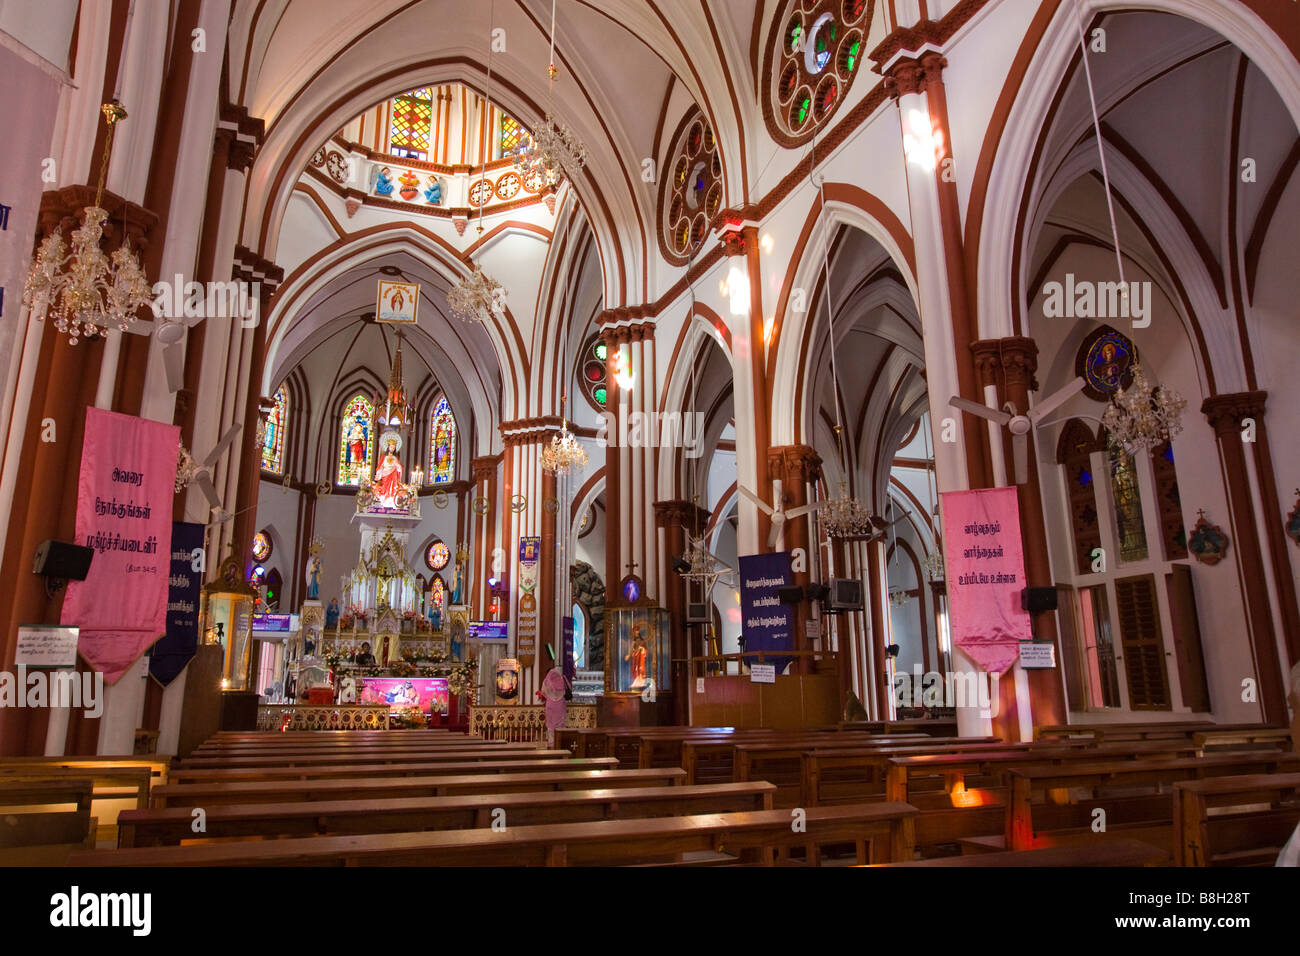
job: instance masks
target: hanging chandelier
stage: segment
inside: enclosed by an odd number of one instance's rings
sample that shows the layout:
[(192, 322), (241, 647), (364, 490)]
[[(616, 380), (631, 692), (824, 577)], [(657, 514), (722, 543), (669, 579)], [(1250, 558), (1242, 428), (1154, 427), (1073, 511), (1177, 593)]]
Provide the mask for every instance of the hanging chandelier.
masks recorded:
[[(541, 456), (541, 464), (544, 469), (552, 474), (567, 473), (572, 469), (581, 469), (588, 464), (588, 455), (575, 437), (567, 429), (567, 420), (562, 414), (562, 423), (560, 432), (552, 437), (549, 446), (542, 447)], [(566, 399), (562, 396), (562, 410)]]
[(514, 166), (525, 183), (534, 178), (540, 179), (546, 186), (554, 186), (562, 178), (573, 180), (576, 172), (586, 164), (588, 155), (587, 148), (572, 130), (553, 116), (553, 87), (558, 71), (555, 65), (555, 0), (553, 0), (550, 36), (550, 57), (548, 65), (548, 102), (544, 123), (531, 131), (528, 145), (515, 155)]
[(115, 101), (101, 106), (108, 127), (94, 204), (83, 209), (81, 226), (72, 231), (70, 249), (59, 228), (43, 240), (28, 273), (23, 299), (38, 322), (53, 314), (57, 331), (69, 334), (69, 344), (76, 345), (79, 338), (100, 335), (112, 329), (125, 333), (130, 327), (136, 312), (153, 301), (152, 287), (124, 235), (122, 245), (109, 256), (102, 251), (103, 226), (109, 214), (101, 205), (116, 123), (127, 117), (125, 109)]
[(469, 322), (487, 322), (493, 313), (499, 311), (505, 294), (504, 287), (497, 281), (485, 275), (476, 264), (470, 273), (456, 282), (448, 292), (448, 303), (452, 312), (463, 320)]
[(403, 433), (410, 429), (414, 417), (414, 407), (404, 386), (401, 349), (404, 334), (400, 329), (397, 333), (397, 343), (387, 391), (376, 391), (374, 402), (374, 422), (378, 429), (393, 429)]
[(839, 484), (839, 495), (820, 502), (817, 507), (820, 522), (828, 535), (833, 538), (870, 538), (876, 536), (876, 529), (870, 511), (848, 493), (847, 482), (842, 480)]
[(922, 563), (923, 570), (932, 581), (942, 581), (945, 577), (945, 570), (943, 557), (940, 551), (941, 542), (936, 540), (935, 550), (928, 554)]
[(1122, 447), (1131, 452), (1138, 449), (1148, 451), (1170, 440), (1182, 430), (1181, 415), (1187, 404), (1186, 400), (1176, 391), (1166, 386), (1153, 385), (1148, 382), (1140, 363), (1135, 362), (1132, 368), (1132, 380), (1129, 388), (1116, 391), (1100, 417), (1112, 444)]

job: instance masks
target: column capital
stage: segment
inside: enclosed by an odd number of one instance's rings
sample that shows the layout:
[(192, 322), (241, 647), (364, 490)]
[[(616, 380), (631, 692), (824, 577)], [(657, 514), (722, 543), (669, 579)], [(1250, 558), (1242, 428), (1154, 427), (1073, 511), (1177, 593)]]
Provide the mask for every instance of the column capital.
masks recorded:
[(1240, 431), (1244, 418), (1262, 418), (1265, 412), (1267, 391), (1257, 391), (1222, 394), (1208, 397), (1202, 403), (1201, 410), (1216, 433), (1220, 437)]
[(561, 420), (559, 416), (542, 416), (502, 422), (499, 426), (504, 444), (508, 446), (515, 446), (531, 444), (541, 444), (560, 430)]
[(470, 469), (473, 483), (491, 480), (495, 475), (498, 466), (502, 460), (502, 456), (498, 454), (473, 458), (470, 462)]
[(691, 502), (683, 500), (667, 500), (653, 503), (656, 527), (668, 528), (679, 525), (687, 527), (694, 525), (702, 528), (706, 526), (710, 516), (708, 511)]
[(885, 72), (885, 87), (888, 94), (895, 100), (904, 95), (925, 92), (930, 86), (942, 85), (942, 71), (947, 65), (946, 59), (940, 53), (930, 50), (915, 56), (901, 56), (893, 60)]
[(784, 483), (800, 483), (816, 481), (822, 474), (822, 458), (811, 446), (803, 444), (772, 447), (768, 449), (768, 462), (771, 478), (780, 480)]
[(1038, 348), (1033, 338), (1022, 336), (1010, 336), (999, 339), (977, 340), (970, 344), (981, 386), (996, 385), (998, 373), (1004, 374), (1008, 387), (1021, 386), (1032, 392), (1039, 387), (1036, 379)]

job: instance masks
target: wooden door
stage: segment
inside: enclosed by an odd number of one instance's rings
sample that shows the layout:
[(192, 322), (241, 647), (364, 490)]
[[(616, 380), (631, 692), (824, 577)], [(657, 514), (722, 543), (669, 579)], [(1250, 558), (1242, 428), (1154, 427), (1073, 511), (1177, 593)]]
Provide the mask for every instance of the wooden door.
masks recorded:
[(1129, 695), (1129, 705), (1132, 710), (1170, 710), (1170, 702), (1166, 664), (1153, 574), (1115, 580), (1118, 619)]
[(1211, 707), (1191, 571), (1188, 565), (1174, 564), (1166, 575), (1166, 583), (1169, 600), (1175, 653), (1181, 685), (1184, 704), (1199, 713), (1210, 713)]

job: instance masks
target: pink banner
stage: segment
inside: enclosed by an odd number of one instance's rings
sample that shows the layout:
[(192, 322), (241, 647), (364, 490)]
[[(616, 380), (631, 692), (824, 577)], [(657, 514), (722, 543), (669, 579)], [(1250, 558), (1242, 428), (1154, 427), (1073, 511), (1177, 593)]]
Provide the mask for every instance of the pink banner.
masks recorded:
[(62, 610), (61, 624), (81, 627), (78, 652), (94, 668), (104, 673), (107, 683), (115, 683), (166, 630), (172, 508), (180, 432), (179, 427), (95, 408), (88, 408), (80, 469), (75, 541), (95, 551), (86, 581), (69, 583)]
[(949, 615), (953, 643), (989, 673), (999, 675), (1011, 667), (1019, 656), (1019, 642), (1032, 640), (1029, 614), (1021, 608), (1021, 592), (1026, 586), (1016, 487), (941, 493)]

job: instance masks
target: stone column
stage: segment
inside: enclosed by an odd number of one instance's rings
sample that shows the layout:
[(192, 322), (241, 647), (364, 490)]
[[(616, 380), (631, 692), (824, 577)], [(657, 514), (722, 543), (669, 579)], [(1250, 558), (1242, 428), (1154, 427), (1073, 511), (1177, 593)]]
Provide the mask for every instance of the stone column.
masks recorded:
[[(707, 510), (684, 500), (669, 500), (654, 503), (655, 527), (664, 531), (664, 552), (659, 559), (659, 571), (662, 584), (659, 595), (661, 604), (670, 613), (670, 656), (673, 661), (671, 675), (674, 709), (674, 722), (683, 725), (689, 722), (689, 686), (690, 672), (688, 658), (702, 652), (704, 647), (695, 647), (689, 638), (685, 618), (688, 582), (675, 572), (670, 565), (687, 550), (686, 529), (705, 529), (709, 516)], [(711, 614), (712, 605), (711, 595), (704, 595)]]
[[(788, 445), (769, 448), (767, 458), (768, 470), (771, 478), (780, 482), (780, 499), (784, 509), (789, 510), (805, 506), (809, 500), (809, 486), (822, 477), (822, 459), (810, 445)], [(810, 532), (813, 515), (808, 514), (786, 520), (782, 533), (783, 541), (777, 544), (782, 550), (793, 553), (801, 549), (804, 555), (803, 570), (794, 572), (794, 583), (804, 589), (811, 581), (816, 556), (811, 547)], [(809, 602), (800, 602), (795, 609), (794, 650), (805, 652), (813, 649), (806, 635), (806, 622), (812, 618)], [(806, 674), (813, 673), (812, 661), (807, 657), (798, 658), (796, 672)]]

